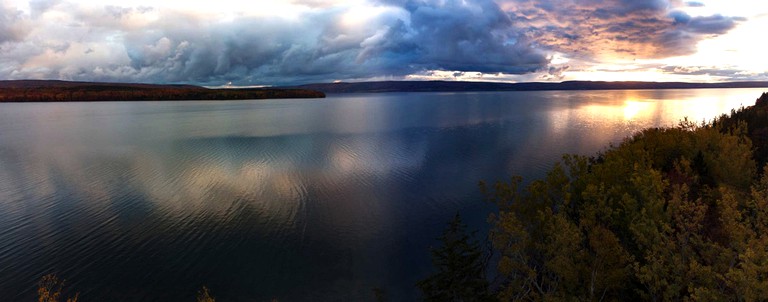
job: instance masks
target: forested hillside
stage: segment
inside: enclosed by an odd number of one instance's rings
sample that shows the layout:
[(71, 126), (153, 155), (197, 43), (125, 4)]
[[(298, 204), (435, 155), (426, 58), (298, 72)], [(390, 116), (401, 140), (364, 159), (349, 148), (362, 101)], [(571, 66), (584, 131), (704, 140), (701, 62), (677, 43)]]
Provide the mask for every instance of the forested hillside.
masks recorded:
[(189, 85), (161, 85), (109, 83), (71, 82), (61, 81), (0, 81), (0, 102), (59, 102), (82, 101), (88, 102), (97, 101), (131, 101), (192, 100), (232, 100), (255, 99), (294, 98), (321, 98), (326, 96), (322, 92), (304, 89), (283, 89), (261, 88), (239, 89), (210, 89), (202, 87)]
[(500, 300), (546, 299), (583, 300), (757, 300), (768, 296), (768, 169), (763, 166), (766, 161), (765, 135), (768, 131), (768, 95), (763, 94), (753, 107), (735, 111), (707, 125), (697, 125), (684, 121), (676, 128), (648, 129), (594, 157), (567, 156), (550, 171), (546, 177), (518, 190), (520, 179), (497, 183), (486, 191), (500, 210), (489, 218), (494, 227), (490, 237), (499, 258), (497, 270), (500, 275), (495, 290)]
[[(679, 301), (683, 300), (752, 301), (768, 298), (768, 169), (766, 165), (768, 130), (768, 94), (763, 94), (752, 107), (737, 110), (708, 124), (699, 124), (683, 121), (676, 127), (647, 129), (593, 157), (567, 155), (549, 171), (546, 177), (521, 187), (522, 180), (517, 177), (490, 185), (481, 184), (481, 188), (499, 210), (490, 216), (493, 260), (486, 264), (476, 255), (481, 244), (473, 243), (470, 237), (453, 234), (450, 238), (463, 238), (464, 244), (449, 241), (433, 255), (438, 272), (424, 282), (432, 282), (428, 288), (421, 285), (427, 299), (439, 296), (443, 301), (455, 293), (462, 293), (461, 287), (473, 286), (474, 294), (460, 296), (461, 301), (497, 300), (502, 301), (538, 300), (561, 301)], [(476, 273), (457, 282), (451, 267), (474, 267)], [(477, 270), (485, 266), (495, 273), (482, 289), (477, 288), (477, 278), (487, 278)], [(454, 233), (465, 234), (463, 229), (452, 228)], [(465, 246), (464, 250), (456, 250), (454, 246)], [(441, 255), (451, 255), (450, 261)]]

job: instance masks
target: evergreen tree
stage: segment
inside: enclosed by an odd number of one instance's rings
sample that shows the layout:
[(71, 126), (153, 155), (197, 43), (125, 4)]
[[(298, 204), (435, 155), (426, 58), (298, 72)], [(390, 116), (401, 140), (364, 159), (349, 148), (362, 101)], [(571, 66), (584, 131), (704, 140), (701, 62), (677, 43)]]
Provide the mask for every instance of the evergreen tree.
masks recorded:
[(490, 237), (498, 256), (496, 297), (502, 301), (763, 301), (768, 294), (768, 193), (768, 165), (758, 174), (758, 163), (768, 161), (768, 155), (761, 155), (760, 146), (768, 153), (768, 138), (756, 149), (749, 137), (753, 128), (768, 134), (767, 101), (720, 118), (711, 124), (697, 125), (683, 120), (678, 127), (647, 129), (602, 152), (595, 158), (568, 155), (542, 178), (520, 189), (521, 177), (481, 188), (500, 210), (490, 216), (492, 227)]
[(424, 301), (489, 301), (493, 299), (489, 292), (489, 286), (484, 274), (483, 253), (478, 242), (467, 232), (466, 225), (462, 223), (459, 213), (450, 221), (447, 228), (440, 238), (442, 246), (431, 250), (433, 267), (438, 271), (425, 279), (418, 282), (417, 286), (422, 290)]

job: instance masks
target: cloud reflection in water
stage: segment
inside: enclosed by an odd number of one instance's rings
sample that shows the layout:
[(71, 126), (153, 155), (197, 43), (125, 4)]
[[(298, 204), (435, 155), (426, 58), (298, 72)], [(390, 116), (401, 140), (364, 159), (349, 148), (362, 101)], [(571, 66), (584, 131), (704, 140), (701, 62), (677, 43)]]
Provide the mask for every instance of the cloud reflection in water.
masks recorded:
[(476, 181), (503, 179), (514, 173), (529, 177), (541, 175), (565, 152), (591, 154), (637, 130), (652, 126), (673, 125), (685, 115), (695, 121), (748, 103), (760, 94), (755, 90), (694, 90), (690, 91), (532, 92), (441, 94), (389, 94), (333, 96), (323, 100), (284, 100), (278, 101), (61, 104), (3, 104), (0, 121), (0, 153), (0, 266), (10, 273), (0, 275), (0, 293), (23, 300), (34, 294), (26, 291), (43, 272), (56, 271), (93, 300), (129, 300), (160, 301), (178, 299), (172, 293), (193, 292), (206, 283), (221, 300), (369, 300), (372, 287), (384, 287), (393, 300), (414, 300), (417, 296), (412, 284), (429, 269), (427, 248), (451, 215), (460, 209), (472, 225), (482, 228), (489, 207), (480, 202)]

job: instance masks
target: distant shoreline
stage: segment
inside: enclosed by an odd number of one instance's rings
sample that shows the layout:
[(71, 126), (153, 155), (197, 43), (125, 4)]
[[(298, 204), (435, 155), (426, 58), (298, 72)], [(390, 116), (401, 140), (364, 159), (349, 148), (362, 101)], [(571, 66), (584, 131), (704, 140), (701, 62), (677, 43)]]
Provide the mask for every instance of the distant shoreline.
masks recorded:
[(713, 83), (665, 82), (640, 82), (636, 81), (628, 82), (582, 81), (569, 81), (556, 83), (542, 82), (509, 83), (491, 82), (430, 81), (429, 81), (382, 81), (378, 82), (356, 82), (322, 83), (279, 87), (281, 88), (318, 90), (327, 93), (374, 93), (397, 92), (446, 92), (513, 91), (600, 90), (670, 89), (698, 89), (721, 88), (768, 88), (768, 81), (731, 82)]
[(0, 81), (0, 103), (21, 102), (92, 102), (115, 101), (184, 101), (207, 100), (239, 100), (262, 99), (311, 98), (325, 98), (324, 92), (307, 89), (260, 88), (226, 89), (212, 89), (190, 85), (166, 85), (115, 83), (81, 82), (34, 80), (19, 80), (17, 81)]
[(689, 89), (768, 88), (768, 81), (705, 83), (673, 82), (635, 82), (573, 81), (555, 83), (543, 82), (510, 83), (492, 82), (430, 81), (393, 81), (320, 83), (292, 86), (285, 86), (258, 88), (208, 88), (191, 85), (165, 85), (124, 83), (78, 82), (51, 80), (8, 80), (0, 82), (0, 103), (7, 102), (91, 102), (114, 101), (177, 101), (222, 100), (276, 99), (299, 98), (324, 98), (328, 94), (359, 93), (416, 92), (469, 92), (492, 91), (565, 91), (588, 90), (632, 90), (655, 89)]

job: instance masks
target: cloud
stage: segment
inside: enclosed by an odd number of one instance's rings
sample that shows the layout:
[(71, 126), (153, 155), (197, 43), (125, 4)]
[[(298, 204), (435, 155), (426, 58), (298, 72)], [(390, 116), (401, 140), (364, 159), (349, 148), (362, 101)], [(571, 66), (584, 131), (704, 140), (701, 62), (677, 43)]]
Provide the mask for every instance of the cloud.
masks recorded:
[(3, 2), (0, 2), (0, 43), (17, 42), (22, 40), (29, 34), (28, 21), (23, 14), (23, 12), (14, 7), (8, 5)]
[(734, 67), (710, 66), (680, 66), (669, 65), (658, 68), (665, 73), (679, 75), (690, 75), (701, 76), (703, 75), (722, 78), (734, 81), (738, 80), (743, 81), (760, 80), (764, 81), (768, 76), (768, 72), (748, 72)]
[(571, 69), (571, 66), (567, 65), (553, 66), (555, 65), (551, 66), (547, 69), (547, 73), (541, 76), (540, 78), (546, 80), (560, 80), (564, 79), (565, 75), (563, 73), (568, 70)]
[(584, 59), (602, 60), (617, 58), (631, 59), (644, 58), (661, 58), (695, 53), (697, 41), (716, 35), (724, 34), (735, 27), (738, 22), (745, 19), (718, 15), (693, 17), (681, 11), (674, 10), (682, 4), (676, 1), (652, 0), (610, 0), (606, 1), (590, 0), (544, 0), (536, 1), (517, 0), (505, 2), (503, 6), (508, 9), (517, 22), (525, 27), (529, 35), (541, 47)]
[(726, 17), (719, 15), (713, 15), (713, 16), (689, 18), (690, 21), (686, 24), (685, 28), (688, 32), (709, 35), (718, 35), (723, 34), (734, 28), (737, 21), (744, 21), (747, 19), (743, 18)]
[[(258, 9), (231, 11), (218, 6), (210, 11), (191, 8), (145, 1), (134, 6), (120, 6), (115, 3), (93, 4), (63, 0), (31, 0), (26, 7), (0, 4), (0, 77), (7, 79), (32, 78), (220, 85), (231, 81), (235, 85), (292, 84), (356, 79), (399, 78), (444, 70), (447, 74), (477, 73), (491, 75), (519, 75), (552, 80), (561, 79), (570, 67), (615, 59), (658, 58), (691, 54), (700, 40), (727, 33), (745, 19), (719, 15), (690, 16), (679, 8), (696, 4), (674, 0), (376, 0), (351, 2), (328, 0), (275, 0), (275, 8), (288, 7), (290, 11), (270, 13)], [(551, 63), (554, 52), (576, 61), (565, 65)]]
[[(0, 39), (16, 43), (4, 51), (5, 78), (50, 78), (80, 80), (215, 84), (230, 82), (237, 84), (280, 84), (387, 76), (402, 76), (429, 70), (521, 74), (545, 69), (548, 62), (545, 53), (530, 47), (530, 43), (513, 25), (512, 19), (492, 0), (428, 1), (384, 1), (359, 5), (335, 5), (329, 1), (317, 1), (307, 4), (312, 7), (295, 19), (261, 15), (236, 14), (227, 19), (165, 8), (81, 5), (69, 2), (53, 1), (32, 1), (29, 27), (39, 39), (26, 39), (17, 31), (3, 30)], [(9, 28), (24, 16), (18, 12), (14, 14), (4, 13), (0, 29)], [(55, 12), (56, 22), (47, 17), (47, 12)]]
[(512, 20), (495, 2), (487, 0), (471, 0), (467, 1), (385, 1), (384, 3), (398, 5), (408, 11), (409, 19), (407, 24), (401, 20), (389, 29), (384, 39), (379, 40), (372, 52), (392, 54), (407, 58), (407, 63), (417, 70), (444, 70), (518, 74), (533, 72), (544, 67), (548, 62), (544, 53), (531, 48), (529, 42), (513, 25)]
[(31, 11), (31, 15), (33, 18), (37, 18), (44, 13), (55, 6), (62, 2), (61, 0), (30, 0), (29, 4)]

